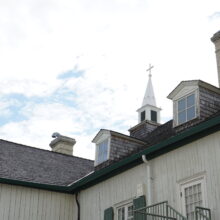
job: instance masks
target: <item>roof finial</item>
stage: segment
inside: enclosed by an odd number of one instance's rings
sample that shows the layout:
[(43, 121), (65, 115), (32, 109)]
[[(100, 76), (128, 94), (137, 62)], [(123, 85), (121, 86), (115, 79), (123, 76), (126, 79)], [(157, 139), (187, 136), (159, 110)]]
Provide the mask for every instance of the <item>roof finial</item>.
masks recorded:
[(151, 70), (154, 66), (153, 67), (150, 63), (149, 66), (149, 68), (145, 71), (149, 71), (149, 78), (152, 76), (151, 71)]

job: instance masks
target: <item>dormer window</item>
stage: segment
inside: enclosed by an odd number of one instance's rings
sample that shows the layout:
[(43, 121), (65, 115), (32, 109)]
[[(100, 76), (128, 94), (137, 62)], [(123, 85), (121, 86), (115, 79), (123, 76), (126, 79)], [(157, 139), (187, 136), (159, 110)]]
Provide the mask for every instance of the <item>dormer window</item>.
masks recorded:
[[(202, 81), (198, 80), (192, 80), (188, 81), (182, 81), (167, 97), (173, 101), (173, 126), (176, 127), (180, 125), (184, 125), (179, 127), (179, 129), (184, 128), (186, 122), (187, 124), (187, 126), (191, 126), (199, 120), (201, 120), (208, 115), (210, 111), (206, 106), (208, 106), (208, 105), (204, 103), (209, 103), (209, 100), (212, 99), (211, 95), (209, 94), (216, 94), (219, 90), (213, 86)], [(196, 120), (193, 119), (198, 119)]]
[(132, 152), (132, 151), (136, 151), (142, 148), (146, 143), (142, 141), (132, 137), (116, 132), (110, 130), (102, 129), (101, 129), (92, 141), (95, 145), (96, 149), (94, 167), (95, 165), (95, 171), (103, 168), (123, 158)]
[(97, 144), (97, 154), (96, 163), (97, 165), (107, 160), (108, 158), (109, 141), (109, 140), (110, 139), (107, 139), (101, 142), (102, 143)]
[(193, 93), (179, 100), (178, 101), (177, 112), (178, 121), (178, 125), (182, 124), (195, 118), (196, 116), (196, 109), (195, 94)]
[(111, 134), (109, 130), (101, 129), (100, 131), (93, 140), (92, 142), (96, 144), (95, 164), (93, 165), (97, 166), (102, 163), (108, 161), (110, 157), (110, 150), (111, 138)]

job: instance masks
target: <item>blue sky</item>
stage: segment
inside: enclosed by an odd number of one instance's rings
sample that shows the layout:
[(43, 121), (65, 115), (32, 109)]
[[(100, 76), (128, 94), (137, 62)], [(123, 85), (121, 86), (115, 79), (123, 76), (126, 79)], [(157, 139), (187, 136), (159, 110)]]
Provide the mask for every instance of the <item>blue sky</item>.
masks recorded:
[(65, 0), (46, 1), (30, 0), (22, 0), (18, 2), (2, 0), (0, 4), (0, 63), (0, 138), (50, 150), (49, 144), (52, 139), (51, 134), (56, 131), (76, 139), (77, 143), (74, 149), (74, 154), (83, 157), (94, 158), (94, 147), (91, 141), (100, 128), (112, 129), (127, 134), (127, 129), (137, 124), (137, 115), (136, 111), (141, 105), (148, 79), (146, 71), (150, 62), (154, 66), (152, 79), (158, 106), (162, 108), (162, 123), (172, 118), (172, 103), (166, 97), (181, 80), (201, 79), (217, 86), (217, 70), (215, 60), (214, 47), (209, 38), (219, 29), (220, 17), (220, 3), (216, 0), (192, 1), (188, 0), (182, 1), (170, 0), (166, 1), (158, 0), (119, 0), (99, 1), (77, 0), (73, 1)]

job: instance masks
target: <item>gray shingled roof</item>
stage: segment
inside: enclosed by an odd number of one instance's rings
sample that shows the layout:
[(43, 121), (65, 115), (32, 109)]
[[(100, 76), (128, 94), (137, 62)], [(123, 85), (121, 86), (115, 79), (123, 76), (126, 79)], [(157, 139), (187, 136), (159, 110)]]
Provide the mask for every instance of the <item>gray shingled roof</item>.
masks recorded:
[(165, 140), (182, 132), (192, 127), (204, 122), (205, 121), (210, 120), (210, 119), (220, 115), (220, 111), (217, 111), (217, 112), (206, 118), (205, 119), (197, 118), (193, 120), (189, 121), (183, 125), (182, 124), (183, 129), (179, 129), (173, 128), (173, 120), (171, 120), (160, 126), (159, 126), (148, 135), (143, 141), (147, 141), (145, 142), (148, 143), (149, 146), (153, 145)]
[(67, 185), (81, 178), (92, 171), (93, 171), (94, 167), (94, 161), (73, 156), (70, 156), (62, 154), (18, 144), (10, 142), (4, 140), (0, 140), (0, 178), (4, 178), (44, 184), (58, 185), (63, 186)]
[(146, 138), (140, 139), (146, 143), (141, 149), (137, 150), (135, 150), (128, 155), (126, 157), (138, 152), (139, 152), (153, 145), (157, 144), (182, 132), (186, 130), (213, 118), (217, 116), (220, 116), (220, 111), (217, 111), (217, 112), (205, 119), (201, 119), (203, 120), (197, 118), (184, 124), (184, 128), (181, 130), (177, 130), (174, 128), (173, 127), (173, 120), (171, 120), (159, 126), (151, 132), (148, 134)]

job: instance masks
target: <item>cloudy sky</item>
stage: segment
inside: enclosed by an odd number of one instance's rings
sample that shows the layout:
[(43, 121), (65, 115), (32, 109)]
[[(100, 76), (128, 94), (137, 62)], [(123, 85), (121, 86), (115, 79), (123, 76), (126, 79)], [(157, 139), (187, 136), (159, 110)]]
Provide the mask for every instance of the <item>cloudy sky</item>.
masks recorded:
[(215, 0), (107, 0), (103, 1), (98, 0), (0, 0), (0, 138), (49, 150), (49, 144), (52, 139), (51, 134), (55, 131), (67, 136), (75, 138), (77, 142), (74, 149), (74, 155), (90, 158), (94, 158), (94, 146), (91, 141), (101, 127), (128, 134), (127, 129), (137, 124), (137, 115), (136, 111), (141, 105), (148, 79), (147, 69), (150, 62), (154, 66), (152, 79), (158, 107), (162, 108), (162, 123), (172, 118), (172, 103), (166, 97), (181, 80), (201, 79), (217, 86), (217, 71), (214, 50), (214, 46), (210, 41), (210, 37), (220, 29), (220, 0)]

